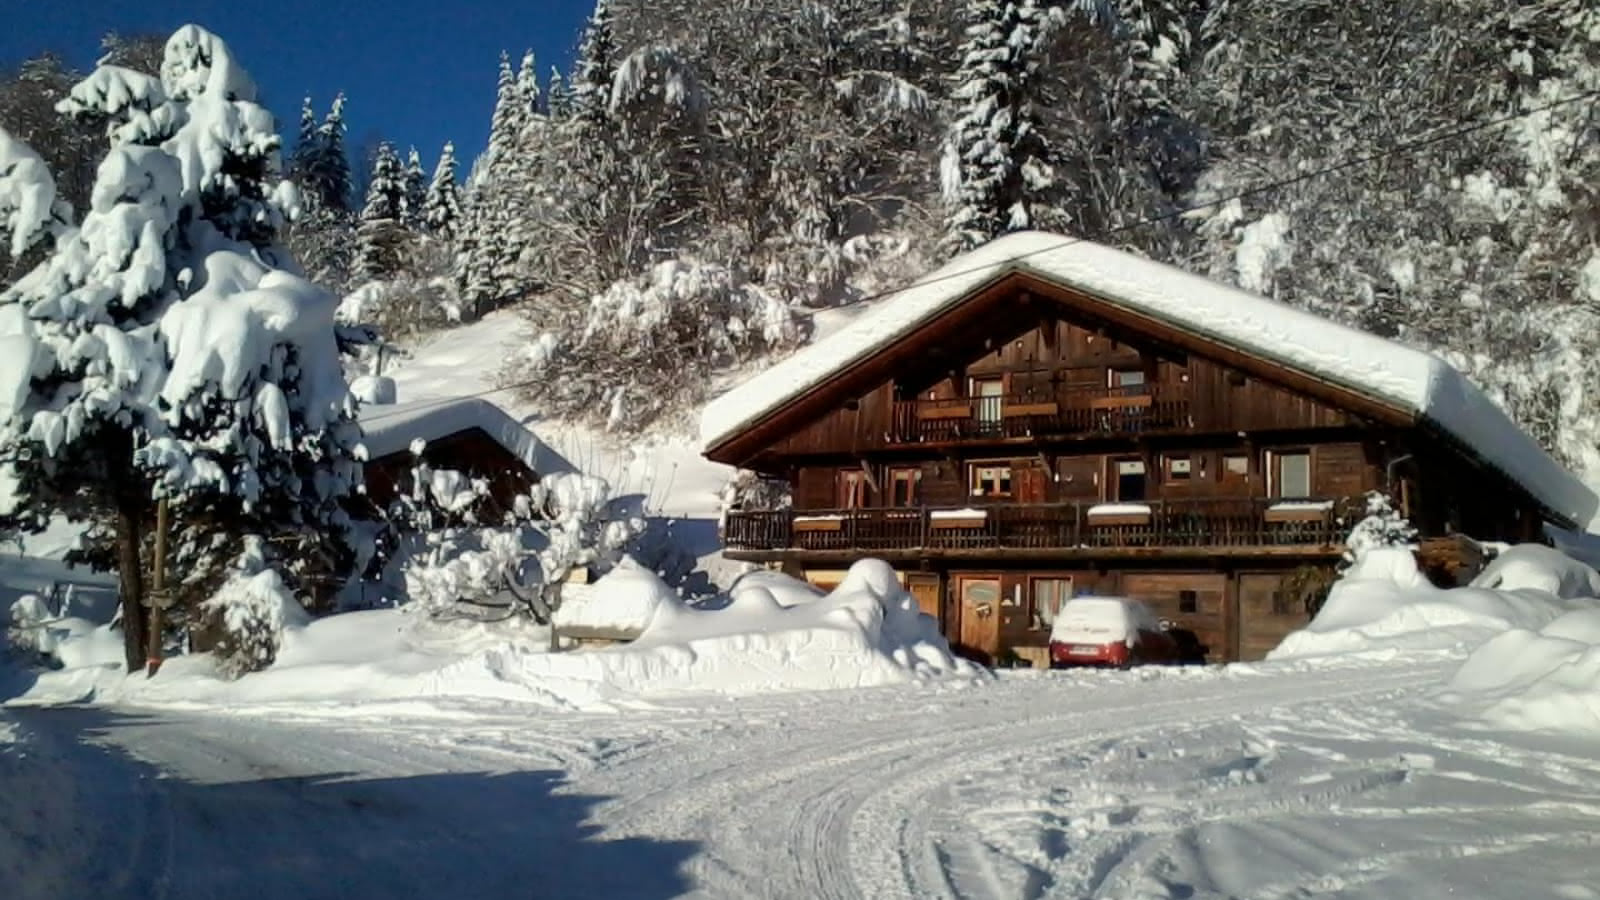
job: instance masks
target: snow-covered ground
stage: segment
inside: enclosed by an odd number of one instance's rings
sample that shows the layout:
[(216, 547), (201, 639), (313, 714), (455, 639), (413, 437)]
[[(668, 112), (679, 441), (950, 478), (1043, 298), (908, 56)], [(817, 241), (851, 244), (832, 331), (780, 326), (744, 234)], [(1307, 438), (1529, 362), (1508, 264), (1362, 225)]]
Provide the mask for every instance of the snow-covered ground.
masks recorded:
[(1591, 750), (1466, 731), (1428, 698), (1452, 664), (1331, 665), (1304, 662), (1161, 672), (1007, 675), (988, 685), (938, 684), (688, 702), (618, 715), (548, 714), (505, 703), (373, 704), (264, 715), (258, 711), (12, 710), (0, 715), (0, 879), (11, 897), (330, 897), (455, 896), (995, 898), (1375, 897), (1586, 898), (1600, 896), (1600, 766)]

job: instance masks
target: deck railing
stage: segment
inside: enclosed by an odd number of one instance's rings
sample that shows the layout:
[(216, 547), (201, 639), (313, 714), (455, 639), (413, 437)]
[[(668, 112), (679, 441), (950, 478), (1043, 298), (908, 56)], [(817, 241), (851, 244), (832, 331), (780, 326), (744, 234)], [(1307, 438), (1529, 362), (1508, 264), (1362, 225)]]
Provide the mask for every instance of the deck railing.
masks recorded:
[(1186, 429), (1192, 425), (1187, 386), (1161, 384), (1073, 391), (1046, 397), (1006, 396), (895, 401), (890, 437), (892, 443), (919, 443), (1086, 434), (1127, 434)]
[(1348, 528), (1341, 503), (1330, 499), (1259, 498), (1171, 500), (1113, 504), (1084, 502), (1028, 504), (994, 504), (952, 508), (923, 507), (729, 512), (724, 524), (724, 543), (728, 550), (847, 550), (870, 551), (932, 549), (1073, 549), (1193, 547), (1333, 547), (1342, 541)]

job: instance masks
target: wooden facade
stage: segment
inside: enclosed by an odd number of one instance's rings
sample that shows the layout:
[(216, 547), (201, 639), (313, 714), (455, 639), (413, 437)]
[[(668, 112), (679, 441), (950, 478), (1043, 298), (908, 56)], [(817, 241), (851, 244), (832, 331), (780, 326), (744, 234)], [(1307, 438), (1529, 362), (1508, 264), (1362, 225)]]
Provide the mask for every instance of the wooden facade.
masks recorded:
[(1548, 513), (1514, 482), (1411, 412), (1105, 301), (1014, 272), (974, 292), (933, 319), (709, 448), (707, 456), (788, 482), (792, 509), (731, 511), (723, 528), (727, 556), (779, 565), (799, 574), (835, 571), (862, 556), (884, 557), (916, 585), (952, 643), (978, 658), (1039, 657), (1053, 609), (1063, 598), (1087, 592), (1132, 595), (1199, 636), (1212, 660), (1257, 658), (1307, 618), (1307, 604), (1324, 588), (1367, 491), (1385, 490), (1426, 536), (1466, 532), (1485, 539), (1530, 539)]

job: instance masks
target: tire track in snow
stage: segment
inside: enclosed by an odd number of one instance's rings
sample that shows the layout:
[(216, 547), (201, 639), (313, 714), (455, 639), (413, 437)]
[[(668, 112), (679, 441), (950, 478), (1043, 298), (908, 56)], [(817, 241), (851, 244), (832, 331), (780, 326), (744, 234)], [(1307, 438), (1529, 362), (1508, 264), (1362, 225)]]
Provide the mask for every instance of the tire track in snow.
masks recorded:
[[(989, 853), (964, 848), (958, 822), (935, 827), (937, 803), (965, 773), (1151, 732), (1179, 732), (1267, 708), (1296, 706), (1437, 683), (1445, 667), (1431, 666), (1394, 672), (1303, 672), (1265, 678), (1235, 678), (1213, 671), (1165, 674), (1159, 687), (1139, 678), (1111, 677), (1104, 686), (1087, 686), (1077, 679), (1008, 679), (991, 687), (935, 699), (907, 691), (841, 695), (838, 710), (817, 703), (815, 721), (725, 733), (712, 758), (669, 745), (642, 754), (623, 769), (597, 771), (577, 787), (624, 798), (597, 810), (596, 819), (609, 836), (638, 835), (701, 841), (705, 851), (690, 867), (700, 896), (848, 898), (1005, 896), (1006, 886), (988, 867)], [(910, 697), (919, 708), (857, 715), (875, 697), (891, 703)], [(1170, 695), (1152, 701), (1156, 690)]]

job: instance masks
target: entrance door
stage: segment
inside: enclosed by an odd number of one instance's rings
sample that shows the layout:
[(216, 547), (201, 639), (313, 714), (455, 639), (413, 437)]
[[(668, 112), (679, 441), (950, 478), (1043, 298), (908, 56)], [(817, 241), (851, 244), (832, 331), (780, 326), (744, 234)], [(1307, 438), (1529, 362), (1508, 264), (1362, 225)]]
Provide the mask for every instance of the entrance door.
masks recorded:
[(990, 665), (999, 651), (999, 623), (1000, 619), (1001, 581), (998, 576), (956, 576), (956, 584), (959, 601), (959, 633), (956, 649), (963, 655)]
[(940, 622), (940, 579), (937, 574), (921, 573), (912, 573), (907, 576), (907, 588), (914, 599), (920, 611), (932, 617), (936, 623)]

